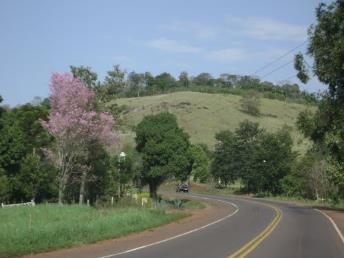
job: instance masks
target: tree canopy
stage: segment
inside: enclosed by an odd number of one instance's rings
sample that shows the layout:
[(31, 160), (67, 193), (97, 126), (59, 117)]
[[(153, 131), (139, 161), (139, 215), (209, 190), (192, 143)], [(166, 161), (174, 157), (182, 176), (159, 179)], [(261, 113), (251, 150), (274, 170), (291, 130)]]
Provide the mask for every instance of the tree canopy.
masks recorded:
[[(333, 180), (339, 188), (339, 192), (344, 195), (344, 68), (344, 32), (343, 28), (344, 20), (344, 1), (338, 0), (330, 4), (321, 3), (316, 10), (316, 24), (310, 26), (309, 31), (308, 56), (313, 59), (312, 71), (319, 80), (328, 86), (328, 90), (324, 95), (318, 110), (312, 117), (313, 122), (307, 122), (305, 114), (299, 117), (299, 123), (307, 136), (311, 138), (315, 143), (327, 148), (329, 163), (329, 172)], [(307, 83), (309, 75), (306, 68), (307, 64), (301, 54), (295, 56), (295, 67), (298, 72), (298, 76), (301, 81)]]
[(190, 145), (189, 141), (189, 137), (178, 125), (175, 116), (169, 113), (164, 112), (156, 115), (151, 115), (144, 117), (142, 121), (136, 126), (136, 137), (137, 151), (142, 154), (143, 167), (141, 177), (142, 182), (149, 185), (151, 198), (157, 199), (157, 190), (160, 184), (169, 178), (176, 178), (182, 180), (187, 180), (192, 168), (191, 157), (189, 150)]
[(247, 192), (270, 192), (275, 194), (281, 192), (281, 187), (280, 180), (290, 172), (296, 155), (292, 151), (292, 141), (287, 129), (282, 129), (274, 133), (269, 133), (259, 127), (257, 123), (245, 121), (240, 124), (238, 129), (233, 133), (229, 131), (222, 131), (215, 136), (218, 141), (215, 149), (214, 158), (211, 171), (214, 176), (220, 183), (225, 185), (239, 179), (244, 183)]

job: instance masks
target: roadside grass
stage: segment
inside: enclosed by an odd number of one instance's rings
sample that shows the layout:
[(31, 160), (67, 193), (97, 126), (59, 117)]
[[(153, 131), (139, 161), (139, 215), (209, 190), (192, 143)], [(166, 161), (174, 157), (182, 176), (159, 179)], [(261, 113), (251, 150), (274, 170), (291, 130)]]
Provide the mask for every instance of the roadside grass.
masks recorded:
[(135, 135), (132, 130), (142, 119), (145, 115), (152, 114), (164, 111), (168, 111), (176, 115), (179, 125), (190, 135), (192, 143), (203, 143), (207, 144), (209, 148), (213, 148), (216, 142), (215, 135), (219, 131), (228, 129), (233, 131), (238, 127), (239, 123), (247, 119), (254, 122), (259, 122), (261, 126), (268, 131), (273, 132), (285, 125), (290, 126), (290, 132), (294, 141), (294, 150), (298, 151), (303, 155), (311, 144), (298, 131), (295, 125), (298, 114), (305, 109), (316, 110), (314, 106), (292, 103), (288, 103), (281, 101), (262, 98), (261, 103), (261, 115), (256, 117), (242, 112), (240, 103), (241, 97), (237, 95), (225, 94), (213, 94), (194, 92), (177, 92), (173, 93), (135, 98), (121, 98), (108, 102), (127, 106), (128, 109), (123, 118), (124, 129), (125, 133), (121, 135), (123, 141), (133, 145)]
[(34, 207), (22, 207), (6, 208), (0, 209), (0, 257), (7, 257), (16, 256), (78, 245), (122, 236), (132, 232), (139, 231), (149, 228), (158, 226), (187, 216), (187, 213), (179, 212), (168, 213), (161, 209), (135, 208), (110, 208), (98, 209), (86, 206), (72, 205), (66, 205), (62, 206), (51, 204), (41, 204)]
[(189, 209), (202, 209), (206, 207), (207, 206), (203, 203), (199, 201), (195, 200), (191, 200), (185, 199), (185, 201), (182, 207), (182, 208)]

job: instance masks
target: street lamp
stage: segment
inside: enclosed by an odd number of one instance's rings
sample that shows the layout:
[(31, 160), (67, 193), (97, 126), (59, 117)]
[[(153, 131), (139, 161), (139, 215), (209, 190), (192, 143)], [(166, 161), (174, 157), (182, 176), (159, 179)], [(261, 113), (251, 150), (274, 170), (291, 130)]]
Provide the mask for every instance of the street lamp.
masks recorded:
[(119, 162), (124, 161), (126, 156), (126, 153), (125, 152), (121, 152), (119, 155)]
[(119, 179), (118, 180), (118, 198), (122, 197), (121, 196), (121, 170), (120, 172), (121, 168), (121, 163), (125, 161), (126, 155), (126, 153), (122, 151), (119, 155), (118, 160), (119, 165), (118, 168)]

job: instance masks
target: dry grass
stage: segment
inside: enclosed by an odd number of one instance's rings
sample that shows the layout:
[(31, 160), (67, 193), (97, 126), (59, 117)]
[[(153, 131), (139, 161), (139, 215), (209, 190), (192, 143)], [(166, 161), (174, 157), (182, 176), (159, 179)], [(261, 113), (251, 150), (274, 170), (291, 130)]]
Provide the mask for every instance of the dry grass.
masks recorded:
[[(216, 141), (214, 137), (216, 133), (222, 130), (228, 129), (233, 131), (238, 127), (239, 123), (246, 119), (256, 122), (259, 122), (262, 127), (269, 131), (275, 131), (285, 125), (290, 126), (290, 131), (293, 138), (295, 147), (294, 149), (303, 154), (310, 144), (297, 130), (295, 126), (296, 119), (299, 112), (307, 108), (314, 110), (314, 106), (306, 106), (301, 104), (287, 103), (281, 101), (268, 99), (262, 99), (260, 110), (262, 115), (255, 117), (247, 114), (241, 111), (240, 102), (241, 97), (236, 95), (231, 95), (213, 94), (193, 92), (178, 92), (174, 93), (136, 98), (125, 98), (114, 101), (120, 105), (128, 105), (129, 111), (125, 116), (125, 122), (127, 128), (131, 128), (141, 121), (145, 115), (157, 113), (163, 111), (168, 111), (176, 115), (179, 123), (189, 134), (193, 143), (205, 143), (212, 149)], [(134, 134), (131, 130), (127, 130), (123, 137), (126, 142), (133, 142)]]

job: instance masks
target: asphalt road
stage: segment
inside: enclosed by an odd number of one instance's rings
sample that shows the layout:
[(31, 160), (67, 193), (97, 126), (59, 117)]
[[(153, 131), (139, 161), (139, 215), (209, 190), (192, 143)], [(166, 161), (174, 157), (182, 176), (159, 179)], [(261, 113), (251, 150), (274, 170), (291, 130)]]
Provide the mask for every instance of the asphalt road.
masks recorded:
[[(332, 257), (339, 258), (344, 257), (344, 244), (341, 240), (331, 224), (322, 214), (312, 208), (273, 202), (214, 196), (196, 195), (199, 197), (207, 197), (233, 203), (238, 207), (238, 212), (232, 216), (225, 219), (220, 222), (195, 232), (179, 237), (175, 239), (127, 253), (108, 257), (139, 258), (188, 258), (192, 257), (203, 258), (219, 258), (228, 257), (245, 247), (253, 238), (260, 240), (246, 248), (243, 257), (280, 258), (299, 258), (328, 258)], [(281, 217), (277, 221), (277, 210), (281, 213)], [(265, 230), (267, 232), (263, 237), (259, 237)]]

